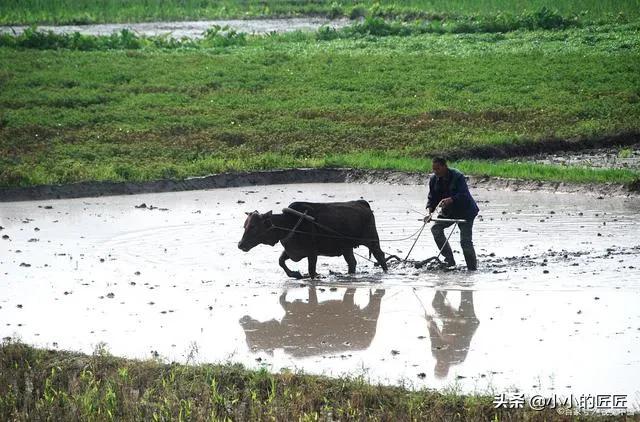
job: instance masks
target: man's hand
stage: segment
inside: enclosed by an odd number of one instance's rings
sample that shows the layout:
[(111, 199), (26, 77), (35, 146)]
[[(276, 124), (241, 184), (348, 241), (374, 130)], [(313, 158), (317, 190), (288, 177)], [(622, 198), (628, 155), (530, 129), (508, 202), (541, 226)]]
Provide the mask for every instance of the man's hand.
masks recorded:
[(431, 221), (432, 216), (432, 212), (430, 210), (429, 212), (423, 219), (424, 222), (427, 223)]
[(453, 203), (453, 199), (450, 197), (443, 199), (441, 202), (442, 205), (446, 207), (447, 206), (451, 205)]

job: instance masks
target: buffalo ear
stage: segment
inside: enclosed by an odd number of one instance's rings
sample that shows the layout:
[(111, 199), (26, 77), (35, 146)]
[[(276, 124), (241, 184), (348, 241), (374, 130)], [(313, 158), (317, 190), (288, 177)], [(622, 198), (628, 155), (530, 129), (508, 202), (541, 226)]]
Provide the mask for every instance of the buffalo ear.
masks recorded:
[(248, 212), (245, 212), (246, 215), (250, 215), (252, 213)]
[(268, 212), (264, 214), (265, 219), (263, 220), (264, 224), (264, 226), (268, 228), (272, 226), (271, 215), (272, 217), (272, 211), (268, 211)]

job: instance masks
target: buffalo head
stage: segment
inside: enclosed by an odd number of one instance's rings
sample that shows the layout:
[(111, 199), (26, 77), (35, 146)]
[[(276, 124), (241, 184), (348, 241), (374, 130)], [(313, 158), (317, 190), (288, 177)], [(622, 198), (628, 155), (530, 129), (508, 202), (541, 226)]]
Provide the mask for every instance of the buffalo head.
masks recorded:
[(246, 252), (247, 252), (259, 244), (268, 244), (273, 246), (277, 243), (279, 239), (273, 235), (273, 224), (271, 220), (272, 212), (270, 211), (264, 214), (260, 214), (257, 210), (250, 213), (246, 213), (247, 217), (244, 224), (244, 233), (242, 238), (238, 244), (238, 248)]

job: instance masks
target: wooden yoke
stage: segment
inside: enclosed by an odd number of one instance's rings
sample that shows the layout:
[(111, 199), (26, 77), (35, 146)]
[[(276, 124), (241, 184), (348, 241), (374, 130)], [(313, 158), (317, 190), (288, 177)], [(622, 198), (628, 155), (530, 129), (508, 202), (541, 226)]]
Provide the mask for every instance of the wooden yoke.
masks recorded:
[(307, 213), (302, 213), (298, 211), (288, 207), (286, 207), (282, 209), (283, 213), (289, 213), (312, 222), (315, 222), (315, 218), (306, 214)]

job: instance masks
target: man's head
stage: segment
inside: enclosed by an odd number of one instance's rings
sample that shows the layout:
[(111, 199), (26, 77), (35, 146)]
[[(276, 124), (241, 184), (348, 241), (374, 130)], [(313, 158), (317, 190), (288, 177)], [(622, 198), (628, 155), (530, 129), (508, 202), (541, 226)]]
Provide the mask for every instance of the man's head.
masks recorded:
[(435, 157), (432, 161), (432, 169), (436, 176), (441, 177), (445, 177), (448, 172), (448, 168), (446, 160), (442, 157)]

